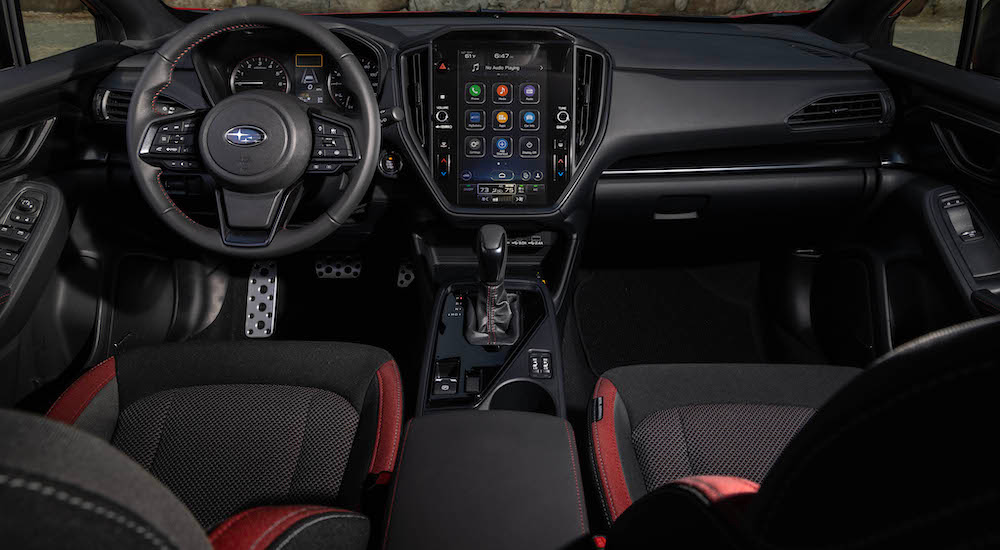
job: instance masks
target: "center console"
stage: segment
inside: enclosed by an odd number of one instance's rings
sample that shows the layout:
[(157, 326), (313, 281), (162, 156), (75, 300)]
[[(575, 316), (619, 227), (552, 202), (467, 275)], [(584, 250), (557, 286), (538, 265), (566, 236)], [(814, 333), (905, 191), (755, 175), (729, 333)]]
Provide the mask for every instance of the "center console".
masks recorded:
[(437, 38), (431, 42), (430, 107), (427, 111), (432, 138), (427, 145), (436, 184), (447, 199), (460, 207), (543, 207), (554, 203), (570, 181), (574, 138), (575, 60), (573, 39), (555, 31), (527, 30), (479, 31), (455, 31)]

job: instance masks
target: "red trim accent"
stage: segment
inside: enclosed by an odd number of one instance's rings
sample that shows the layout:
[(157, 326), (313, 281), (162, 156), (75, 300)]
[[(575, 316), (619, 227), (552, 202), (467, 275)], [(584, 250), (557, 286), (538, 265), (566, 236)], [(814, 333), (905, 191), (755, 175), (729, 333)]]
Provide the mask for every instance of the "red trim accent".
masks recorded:
[(373, 451), (368, 473), (376, 474), (393, 471), (395, 464), (402, 424), (402, 386), (400, 373), (394, 360), (389, 360), (380, 367), (376, 372), (379, 394), (378, 417), (375, 447)]
[(322, 514), (339, 512), (357, 514), (348, 510), (318, 506), (266, 506), (247, 510), (228, 519), (213, 530), (209, 537), (210, 542), (215, 550), (240, 550), (245, 549), (264, 550), (290, 528), (302, 520)]
[(675, 480), (670, 484), (683, 486), (698, 492), (707, 500), (713, 508), (735, 525), (742, 523), (749, 503), (759, 490), (759, 484), (743, 478), (728, 476), (720, 476), (707, 475), (703, 476), (693, 476)]
[(63, 392), (46, 413), (46, 417), (72, 425), (91, 401), (116, 375), (115, 357), (110, 357), (85, 373)]
[(889, 17), (892, 18), (898, 16), (913, 0), (904, 0), (890, 13)]
[(624, 473), (623, 466), (618, 450), (614, 414), (617, 391), (612, 382), (605, 378), (600, 378), (593, 397), (603, 399), (602, 419), (592, 422), (592, 436), (596, 462), (599, 472), (600, 483), (607, 505), (610, 521), (616, 520), (632, 503)]
[(732, 497), (745, 494), (755, 494), (759, 489), (759, 484), (743, 478), (728, 476), (720, 476), (707, 475), (703, 476), (694, 476), (682, 478), (671, 483), (688, 486), (695, 489), (704, 495), (707, 500), (713, 504), (717, 504)]

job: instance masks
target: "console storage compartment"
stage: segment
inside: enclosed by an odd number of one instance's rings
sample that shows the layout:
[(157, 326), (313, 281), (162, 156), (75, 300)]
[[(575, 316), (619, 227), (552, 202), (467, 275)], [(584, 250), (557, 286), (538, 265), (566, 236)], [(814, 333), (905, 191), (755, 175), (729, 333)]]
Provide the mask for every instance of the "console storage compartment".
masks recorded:
[(413, 419), (406, 429), (388, 512), (385, 546), (386, 550), (447, 549), (496, 549), (529, 548), (541, 550), (585, 547), (589, 530), (583, 496), (582, 480), (572, 428), (565, 420), (554, 416), (514, 411), (458, 411), (426, 415)]

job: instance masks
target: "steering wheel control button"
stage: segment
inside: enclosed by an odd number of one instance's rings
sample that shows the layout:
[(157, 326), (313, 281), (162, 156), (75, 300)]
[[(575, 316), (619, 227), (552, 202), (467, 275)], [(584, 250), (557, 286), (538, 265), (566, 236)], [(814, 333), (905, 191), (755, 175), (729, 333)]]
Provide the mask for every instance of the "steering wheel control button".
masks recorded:
[(484, 139), (480, 136), (471, 136), (466, 138), (465, 143), (465, 156), (468, 158), (481, 158), (485, 156), (485, 148)]
[(511, 85), (508, 83), (496, 83), (493, 88), (494, 95), (493, 97), (494, 103), (501, 104), (507, 104), (512, 103), (513, 99), (511, 92)]
[(466, 83), (465, 90), (465, 102), (471, 104), (480, 104), (485, 103), (485, 88), (483, 83), (479, 82)]
[(275, 325), (278, 288), (278, 276), (275, 262), (255, 263), (251, 269), (248, 281), (248, 286), (246, 306), (245, 335), (249, 338), (267, 338), (273, 335)]
[(522, 110), (520, 113), (520, 129), (523, 131), (537, 131), (540, 126), (539, 117), (540, 119), (539, 111), (535, 110)]
[(494, 137), (492, 142), (493, 148), (493, 156), (496, 158), (510, 158), (512, 155), (512, 149), (511, 138), (507, 137)]
[(483, 130), (485, 127), (485, 123), (484, 119), (485, 115), (485, 111), (479, 110), (468, 110), (466, 113), (466, 130)]
[(520, 102), (523, 104), (535, 104), (539, 103), (539, 89), (537, 84), (532, 82), (522, 83), (520, 87)]

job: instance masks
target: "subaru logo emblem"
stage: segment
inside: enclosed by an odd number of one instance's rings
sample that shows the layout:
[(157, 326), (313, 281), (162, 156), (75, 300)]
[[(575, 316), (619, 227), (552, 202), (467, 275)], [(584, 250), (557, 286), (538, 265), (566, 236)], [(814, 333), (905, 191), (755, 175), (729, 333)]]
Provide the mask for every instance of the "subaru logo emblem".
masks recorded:
[(252, 147), (258, 145), (264, 141), (267, 137), (262, 129), (252, 126), (237, 126), (228, 130), (225, 135), (226, 139), (230, 144), (241, 147)]

